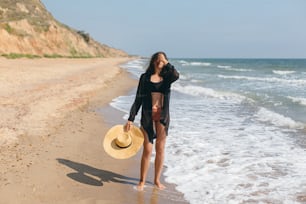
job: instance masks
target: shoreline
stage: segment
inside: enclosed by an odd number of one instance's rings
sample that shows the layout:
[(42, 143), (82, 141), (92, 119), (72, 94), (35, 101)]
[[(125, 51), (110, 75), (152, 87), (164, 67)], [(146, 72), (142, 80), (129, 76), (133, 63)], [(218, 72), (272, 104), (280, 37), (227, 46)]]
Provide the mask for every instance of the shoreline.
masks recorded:
[[(46, 60), (51, 68), (48, 73), (38, 73), (35, 79), (37, 83), (27, 84), (20, 88), (17, 84), (11, 83), (10, 90), (0, 92), (0, 97), (5, 98), (6, 108), (17, 104), (4, 93), (11, 91), (17, 95), (23, 91), (33, 95), (29, 100), (26, 96), (22, 96), (23, 102), (35, 102), (36, 107), (46, 107), (58, 97), (62, 97), (67, 103), (56, 106), (61, 114), (48, 116), (47, 129), (43, 125), (37, 130), (30, 132), (31, 123), (24, 123), (27, 127), (30, 134), (20, 135), (17, 143), (5, 144), (11, 148), (0, 147), (1, 155), (0, 165), (1, 169), (0, 176), (0, 190), (1, 200), (6, 203), (115, 203), (144, 203), (149, 200), (153, 203), (188, 203), (183, 200), (183, 195), (175, 190), (175, 186), (171, 184), (165, 191), (157, 191), (149, 184), (142, 193), (134, 190), (133, 186), (138, 183), (140, 152), (133, 158), (121, 161), (113, 159), (104, 152), (102, 144), (103, 136), (111, 126), (109, 119), (97, 112), (97, 108), (110, 108), (108, 104), (114, 98), (131, 90), (137, 83), (128, 73), (117, 66), (132, 59), (126, 59), (114, 59), (115, 62), (100, 62), (104, 60)], [(36, 71), (41, 69), (41, 60), (16, 60), (11, 63), (37, 67)], [(34, 118), (31, 113), (29, 118), (27, 113), (33, 110), (36, 117), (43, 117), (37, 113), (47, 109), (42, 109), (38, 112), (28, 107), (19, 117), (27, 121)], [(104, 80), (99, 79), (99, 74), (104, 73), (96, 66), (109, 66), (105, 73)], [(100, 82), (96, 87), (84, 87), (84, 83)], [(51, 67), (62, 66), (67, 62), (66, 71), (54, 69)], [(17, 77), (23, 77), (26, 72), (20, 67)], [(61, 94), (60, 89), (64, 87), (65, 92)], [(81, 95), (69, 95), (76, 92)], [(112, 109), (111, 116), (117, 110)], [(123, 122), (122, 116), (117, 122)], [(47, 134), (38, 135), (47, 130)], [(6, 70), (1, 65), (0, 70)], [(73, 66), (82, 68), (76, 70)], [(121, 114), (117, 111), (116, 117)], [(47, 92), (52, 94), (43, 95)], [(62, 78), (57, 78), (61, 74)], [(149, 176), (148, 181), (152, 180)], [(7, 69), (6, 73), (11, 71)], [(64, 84), (69, 82), (73, 84)]]
[[(150, 161), (150, 164), (146, 186), (143, 192), (136, 191), (134, 187), (138, 184), (139, 179), (140, 167), (141, 155), (143, 149), (141, 148), (139, 152), (133, 157), (126, 160), (120, 160), (114, 159), (109, 156), (103, 152), (107, 158), (108, 157), (120, 166), (128, 166), (126, 175), (129, 175), (130, 178), (133, 178), (133, 184), (124, 189), (119, 195), (123, 195), (127, 198), (121, 202), (125, 203), (128, 199), (129, 203), (140, 203), (138, 204), (146, 203), (150, 201), (153, 204), (163, 203), (168, 204), (172, 204), (178, 203), (182, 204), (189, 203), (184, 199), (184, 195), (180, 192), (176, 190), (176, 185), (165, 181), (166, 178), (163, 173), (161, 177), (161, 182), (164, 183), (167, 188), (164, 190), (159, 190), (154, 187), (153, 183), (154, 167), (154, 163)], [(111, 114), (119, 117), (113, 118), (112, 122), (106, 121), (104, 122), (109, 128), (114, 125), (118, 124), (122, 124), (126, 122), (123, 118), (124, 114), (123, 112), (112, 107), (109, 104), (102, 107), (102, 112), (98, 111), (102, 118), (106, 117)], [(133, 197), (129, 197), (129, 195), (133, 195)], [(167, 168), (166, 166), (163, 168)]]

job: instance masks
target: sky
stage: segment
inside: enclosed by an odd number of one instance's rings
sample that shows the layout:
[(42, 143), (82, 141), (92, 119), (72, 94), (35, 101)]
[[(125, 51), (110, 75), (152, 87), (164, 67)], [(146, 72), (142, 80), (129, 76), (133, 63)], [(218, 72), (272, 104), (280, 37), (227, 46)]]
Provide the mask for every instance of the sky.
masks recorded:
[(172, 0), (120, 0), (41, 0), (51, 14), (59, 21), (75, 29), (84, 31), (101, 43), (123, 50), (132, 55), (138, 55), (146, 57), (150, 56), (157, 51), (165, 51), (170, 58), (306, 58), (306, 0), (300, 0)]

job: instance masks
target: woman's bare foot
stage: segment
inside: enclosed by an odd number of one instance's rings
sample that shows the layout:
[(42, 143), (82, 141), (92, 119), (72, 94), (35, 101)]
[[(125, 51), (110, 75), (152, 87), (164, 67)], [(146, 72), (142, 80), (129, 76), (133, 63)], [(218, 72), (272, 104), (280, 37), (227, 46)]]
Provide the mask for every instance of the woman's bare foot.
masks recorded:
[(144, 182), (139, 182), (139, 183), (136, 187), (137, 190), (139, 191), (143, 191), (144, 187)]
[(160, 190), (164, 190), (166, 187), (164, 185), (159, 182), (155, 182), (155, 186)]

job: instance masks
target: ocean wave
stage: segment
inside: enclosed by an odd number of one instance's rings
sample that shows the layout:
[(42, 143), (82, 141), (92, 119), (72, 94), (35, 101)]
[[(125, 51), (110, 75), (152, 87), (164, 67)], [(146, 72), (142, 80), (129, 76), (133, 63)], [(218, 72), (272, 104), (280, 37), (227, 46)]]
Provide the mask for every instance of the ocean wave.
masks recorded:
[(142, 59), (135, 59), (137, 60), (130, 61), (124, 64), (120, 65), (120, 67), (126, 70), (131, 73), (137, 78), (144, 72), (145, 66), (147, 62), (146, 60)]
[(182, 60), (180, 61), (179, 61), (182, 65), (183, 66), (209, 66), (212, 64), (208, 62), (189, 62)]
[(295, 73), (295, 71), (285, 70), (273, 70), (272, 72), (275, 74), (282, 75), (286, 75)]
[(143, 69), (143, 67), (146, 62), (145, 60), (141, 59), (135, 59), (137, 60), (133, 60), (126, 63), (120, 66), (123, 66), (121, 67), (135, 68), (139, 68)]
[(231, 66), (223, 65), (217, 65), (218, 68), (226, 69), (233, 68)]
[(293, 102), (298, 103), (301, 105), (302, 105), (306, 106), (306, 98), (302, 98), (296, 97), (287, 96), (287, 98), (291, 99)]
[(130, 64), (128, 65), (121, 65), (120, 67), (127, 69), (134, 69), (143, 70), (143, 66), (142, 66), (135, 64)]
[(261, 107), (257, 113), (256, 112), (255, 116), (259, 121), (264, 122), (268, 122), (276, 126), (281, 127), (286, 127), (292, 129), (301, 129), (305, 128), (305, 125), (303, 123), (295, 121), (291, 118), (272, 111), (265, 108)]
[(187, 80), (191, 77), (189, 77), (185, 75), (180, 73), (180, 80)]
[(179, 60), (178, 62), (182, 64), (187, 64), (188, 62), (184, 60)]
[(288, 84), (286, 85), (304, 85), (306, 84), (306, 80), (300, 79), (283, 79), (274, 77), (268, 78), (255, 77), (243, 76), (232, 76), (218, 75), (219, 78), (230, 79), (244, 80), (255, 81), (260, 81), (276, 83), (276, 82)]
[(218, 68), (230, 71), (246, 72), (254, 71), (250, 69), (235, 68), (232, 68), (232, 66), (221, 65), (217, 65)]
[[(248, 199), (255, 203), (294, 203), (296, 191), (305, 185), (305, 181), (297, 178), (304, 178), (306, 174), (306, 168), (302, 161), (305, 156), (305, 151), (293, 142), (291, 137), (280, 129), (272, 127), (268, 124), (258, 123), (246, 120), (238, 114), (231, 114), (215, 103), (213, 104), (203, 104), (202, 110), (205, 114), (197, 110), (195, 115), (186, 117), (186, 111), (176, 111), (172, 121), (174, 128), (170, 130), (166, 145), (167, 157), (165, 161), (167, 167), (165, 174), (167, 181), (177, 185), (177, 189), (184, 193), (185, 198), (192, 203), (243, 203)], [(230, 106), (225, 109), (233, 108)], [(267, 192), (265, 195), (261, 192)]]
[(216, 91), (216, 90), (210, 88), (200, 87), (202, 86), (189, 85), (183, 86), (179, 84), (175, 84), (172, 89), (181, 93), (187, 94), (188, 95), (195, 96), (210, 97), (222, 99), (235, 99), (241, 101), (245, 99), (246, 99), (246, 97), (238, 94), (227, 92)]

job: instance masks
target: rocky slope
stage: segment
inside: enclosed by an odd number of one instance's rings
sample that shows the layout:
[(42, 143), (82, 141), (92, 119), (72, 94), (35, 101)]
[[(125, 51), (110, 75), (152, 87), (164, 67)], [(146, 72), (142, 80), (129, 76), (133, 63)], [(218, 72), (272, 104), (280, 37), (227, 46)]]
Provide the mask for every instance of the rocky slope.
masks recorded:
[(40, 0), (0, 0), (0, 55), (8, 55), (14, 53), (22, 55), (35, 55), (49, 57), (65, 56), (66, 57), (108, 57), (127, 56), (127, 54), (123, 51), (109, 47), (109, 46), (100, 44), (90, 37), (88, 33), (74, 30), (59, 22), (48, 12), (43, 4)]

